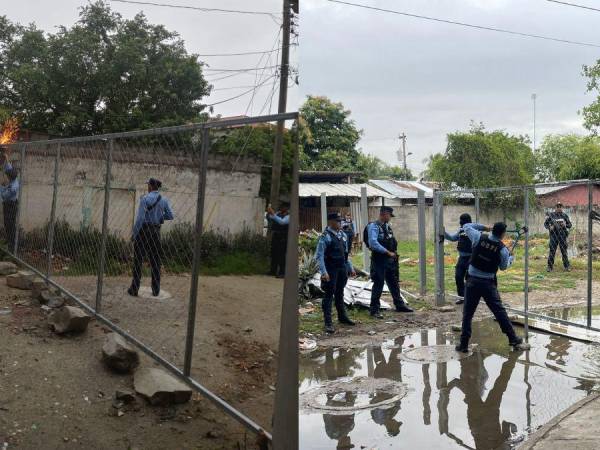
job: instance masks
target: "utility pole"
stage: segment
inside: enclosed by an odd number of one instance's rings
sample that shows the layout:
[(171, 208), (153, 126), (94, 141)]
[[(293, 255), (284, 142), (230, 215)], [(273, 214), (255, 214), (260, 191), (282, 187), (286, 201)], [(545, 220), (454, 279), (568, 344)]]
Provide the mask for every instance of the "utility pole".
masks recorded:
[[(279, 96), (278, 113), (285, 113), (287, 106), (287, 97), (289, 70), (289, 55), (290, 45), (292, 5), (292, 0), (283, 0), (283, 15), (282, 46), (280, 74), (280, 83)], [(273, 208), (277, 208), (280, 199), (279, 199), (282, 165), (283, 141), (283, 137), (285, 121), (279, 121), (277, 124), (277, 129), (274, 152), (272, 162), (272, 172), (270, 198), (270, 203)]]
[(403, 165), (403, 169), (406, 175), (407, 167), (407, 163), (406, 144), (406, 140), (407, 136), (404, 132), (398, 136), (402, 143), (402, 147), (401, 150), (398, 150), (398, 159)]
[(536, 149), (536, 103), (537, 95), (538, 94), (534, 93), (530, 96), (533, 102), (533, 150), (535, 153)]

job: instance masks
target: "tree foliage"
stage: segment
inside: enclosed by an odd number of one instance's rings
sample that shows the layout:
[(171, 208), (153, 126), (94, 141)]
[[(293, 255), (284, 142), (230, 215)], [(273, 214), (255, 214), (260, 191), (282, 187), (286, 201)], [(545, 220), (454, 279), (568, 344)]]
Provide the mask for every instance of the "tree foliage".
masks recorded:
[(426, 173), (429, 180), (440, 182), (448, 187), (457, 186), (468, 188), (479, 188), (501, 186), (522, 185), (532, 183), (534, 178), (534, 159), (532, 150), (529, 146), (527, 137), (511, 135), (503, 131), (486, 131), (483, 124), (472, 124), (468, 132), (457, 132), (449, 134), (447, 138), (448, 142), (445, 153), (434, 155), (429, 159)]
[(202, 73), (202, 65), (195, 55), (188, 54), (180, 37), (161, 25), (151, 25), (142, 13), (129, 20), (111, 10), (106, 2), (99, 0), (81, 8), (79, 20), (70, 28), (62, 26), (54, 33), (46, 34), (34, 25), (24, 26), (10, 22), (6, 17), (0, 15), (0, 107), (12, 111), (20, 117), (24, 127), (62, 136), (74, 136), (178, 124), (199, 120), (203, 107), (200, 103), (201, 98), (209, 93), (210, 88)]
[(563, 135), (549, 135), (545, 137), (536, 153), (536, 174), (539, 181), (560, 181), (590, 178), (600, 178), (600, 138), (595, 136), (584, 136), (573, 134), (565, 134)]

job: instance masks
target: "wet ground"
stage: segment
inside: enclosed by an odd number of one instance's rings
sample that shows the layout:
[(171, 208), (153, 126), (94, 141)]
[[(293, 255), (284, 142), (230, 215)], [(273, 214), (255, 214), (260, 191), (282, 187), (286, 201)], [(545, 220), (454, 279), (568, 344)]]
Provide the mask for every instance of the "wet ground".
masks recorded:
[[(338, 347), (320, 348), (301, 358), (300, 379), (301, 383), (300, 448), (313, 449), (388, 448), (405, 449), (507, 449), (512, 448), (559, 413), (600, 387), (600, 346), (576, 341), (563, 337), (531, 331), (529, 341), (533, 349), (526, 352), (511, 351), (496, 323), (489, 319), (474, 324), (472, 343), (478, 344), (468, 356), (459, 359), (444, 345), (453, 345), (457, 336), (448, 329), (441, 328), (419, 332), (389, 340), (379, 344), (349, 349)], [(554, 313), (559, 317), (585, 323), (585, 311), (580, 308), (569, 308)], [(600, 308), (594, 311), (594, 326), (600, 326)], [(414, 349), (423, 346), (432, 346), (430, 353)]]

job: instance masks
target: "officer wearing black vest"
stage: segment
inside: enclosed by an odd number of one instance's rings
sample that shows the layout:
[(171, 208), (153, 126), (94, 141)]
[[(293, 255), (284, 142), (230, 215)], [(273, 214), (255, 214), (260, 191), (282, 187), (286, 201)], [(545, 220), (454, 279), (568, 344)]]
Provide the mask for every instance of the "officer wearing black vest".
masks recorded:
[(287, 245), (289, 224), (289, 203), (284, 202), (280, 206), (278, 212), (274, 211), (271, 207), (267, 208), (267, 219), (269, 220), (271, 232), (271, 265), (270, 274), (279, 278), (283, 278), (285, 274), (285, 269)]
[[(466, 278), (472, 252), (472, 244), (463, 227), (467, 224), (472, 224), (471, 214), (465, 213), (460, 216), (459, 221), (460, 227), (455, 234), (450, 234), (445, 231), (445, 239), (452, 242), (458, 242), (457, 249), (459, 256), (455, 268), (455, 281), (457, 289), (457, 294), (459, 298), (455, 303), (460, 304), (464, 303), (465, 279)], [(473, 224), (474, 228), (480, 231), (490, 231), (488, 227), (478, 224)]]
[(329, 213), (328, 218), (328, 226), (319, 239), (315, 256), (318, 263), (321, 276), (321, 286), (325, 293), (322, 303), (324, 318), (325, 331), (332, 334), (335, 330), (333, 326), (331, 308), (334, 298), (339, 322), (351, 326), (356, 324), (347, 316), (344, 300), (344, 289), (348, 279), (348, 275), (355, 276), (355, 272), (348, 257), (349, 251), (347, 236), (341, 228), (342, 219), (340, 213)]
[(513, 263), (513, 257), (502, 241), (506, 234), (506, 224), (501, 221), (493, 225), (492, 234), (485, 234), (475, 228), (474, 224), (466, 224), (463, 228), (473, 245), (473, 250), (469, 266), (465, 294), (465, 303), (463, 308), (462, 331), (460, 343), (456, 346), (456, 350), (464, 353), (468, 352), (468, 345), (471, 334), (471, 327), (473, 316), (482, 297), (498, 322), (503, 333), (507, 335), (510, 345), (518, 349), (523, 349), (523, 339), (517, 336), (500, 298), (497, 287), (497, 279), (496, 275), (498, 270), (505, 270)]
[(380, 299), (383, 289), (384, 282), (386, 283), (392, 296), (396, 312), (410, 312), (414, 311), (407, 305), (400, 292), (399, 285), (399, 268), (397, 250), (397, 242), (394, 236), (389, 222), (393, 216), (393, 208), (386, 206), (382, 206), (380, 210), (379, 220), (368, 224), (366, 230), (368, 246), (371, 252), (371, 262), (370, 275), (373, 285), (371, 294), (370, 311), (371, 316), (376, 318), (383, 319), (380, 309)]

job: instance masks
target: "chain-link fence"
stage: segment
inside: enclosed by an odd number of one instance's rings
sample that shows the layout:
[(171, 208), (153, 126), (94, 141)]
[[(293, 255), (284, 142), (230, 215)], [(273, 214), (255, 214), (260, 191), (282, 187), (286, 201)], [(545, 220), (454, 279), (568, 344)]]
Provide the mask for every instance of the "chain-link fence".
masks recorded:
[(538, 309), (565, 306), (584, 302), (587, 307), (586, 314), (579, 323), (575, 321), (563, 321), (566, 325), (582, 326), (592, 329), (592, 309), (593, 281), (596, 276), (598, 263), (595, 259), (596, 247), (594, 243), (600, 235), (600, 229), (593, 225), (598, 221), (593, 208), (600, 203), (600, 189), (597, 181), (578, 181), (540, 184), (529, 186), (449, 191), (436, 191), (434, 198), (434, 237), (436, 288), (436, 303), (440, 305), (464, 296), (465, 273), (468, 269), (469, 257), (464, 254), (471, 253), (460, 248), (461, 224), (467, 219), (490, 228), (496, 222), (506, 222), (508, 232), (504, 242), (514, 255), (514, 262), (509, 269), (498, 273), (498, 287), (504, 301), (510, 305), (511, 311), (525, 316), (525, 325), (529, 315), (555, 322), (561, 322), (558, 318), (529, 312), (530, 305)]
[[(19, 170), (19, 198), (14, 212), (4, 204), (4, 237), (9, 253), (67, 295), (105, 325), (118, 332), (250, 430), (270, 441), (270, 424), (273, 417), (278, 353), (296, 350), (295, 338), (293, 348), (279, 348), (284, 280), (268, 276), (273, 243), (265, 221), (266, 195), (270, 190), (272, 153), (275, 146), (276, 122), (297, 120), (297, 113), (276, 115), (215, 121), (206, 123), (99, 136), (14, 144), (8, 151), (11, 164)], [(292, 187), (297, 164), (297, 144), (294, 129), (285, 129), (282, 185), (292, 203), (292, 213), (297, 213)], [(297, 231), (289, 225), (287, 249), (297, 245)], [(255, 397), (267, 399), (245, 406), (248, 390), (255, 390)], [(295, 267), (287, 267), (285, 284), (294, 284)], [(261, 325), (266, 319), (272, 326), (263, 334)], [(290, 296), (291, 308), (295, 311), (296, 296)]]

